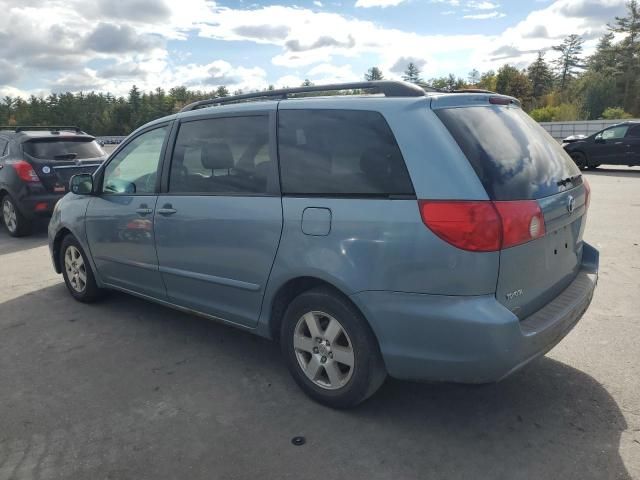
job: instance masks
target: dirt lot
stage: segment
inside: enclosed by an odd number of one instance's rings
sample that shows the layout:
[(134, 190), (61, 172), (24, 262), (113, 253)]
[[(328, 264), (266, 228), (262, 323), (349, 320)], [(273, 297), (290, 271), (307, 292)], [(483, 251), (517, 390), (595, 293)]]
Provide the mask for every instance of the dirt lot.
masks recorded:
[[(0, 233), (0, 479), (336, 479), (488, 478), (493, 479), (640, 479), (640, 169), (621, 168), (587, 173), (593, 192), (586, 238), (601, 250), (601, 279), (592, 307), (573, 332), (548, 355), (500, 384), (483, 386), (433, 385), (388, 381), (374, 398), (354, 411), (333, 411), (310, 402), (291, 381), (274, 345), (254, 336), (117, 293), (90, 307), (73, 301), (51, 267), (44, 228), (32, 238), (14, 240)], [(299, 434), (307, 437), (305, 446), (293, 446), (290, 440)]]

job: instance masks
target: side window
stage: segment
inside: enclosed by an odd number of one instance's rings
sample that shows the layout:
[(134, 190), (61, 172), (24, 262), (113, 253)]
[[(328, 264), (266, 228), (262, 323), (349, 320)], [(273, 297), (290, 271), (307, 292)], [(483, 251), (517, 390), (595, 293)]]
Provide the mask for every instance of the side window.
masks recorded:
[(269, 154), (269, 121), (266, 115), (255, 116), (215, 118), (185, 122), (181, 124), (176, 140), (170, 170), (169, 193), (257, 194), (266, 193), (269, 177), (275, 170)]
[(155, 192), (155, 188), (158, 166), (163, 143), (168, 130), (168, 125), (141, 134), (125, 146), (108, 164), (105, 169), (102, 192), (110, 194), (150, 194)]
[(632, 127), (627, 134), (627, 137), (638, 138), (640, 138), (640, 125)]
[(386, 196), (391, 195), (413, 195), (414, 191), (401, 153), (391, 130), (380, 113), (368, 111), (330, 110), (308, 109), (304, 110), (283, 110), (279, 111), (278, 139), (283, 193), (289, 194)]
[(610, 140), (619, 139), (624, 137), (629, 127), (627, 126), (620, 126), (616, 127), (613, 127), (603, 131), (601, 138), (605, 140)]

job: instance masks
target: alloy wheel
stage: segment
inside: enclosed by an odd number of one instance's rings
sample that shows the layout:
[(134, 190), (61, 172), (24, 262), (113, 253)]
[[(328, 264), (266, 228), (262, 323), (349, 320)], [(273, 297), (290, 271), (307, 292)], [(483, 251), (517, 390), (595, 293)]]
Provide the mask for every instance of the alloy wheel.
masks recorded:
[(68, 280), (71, 286), (77, 293), (81, 293), (85, 290), (87, 282), (87, 272), (82, 255), (78, 248), (70, 244), (66, 249), (64, 258), (65, 268)]
[(298, 321), (294, 330), (293, 343), (296, 357), (300, 367), (305, 374), (315, 385), (328, 390), (336, 390), (346, 385), (353, 375), (355, 360), (353, 345), (346, 331), (339, 321), (330, 315), (319, 311), (312, 311), (303, 315)]
[(13, 204), (9, 198), (5, 198), (3, 202), (2, 208), (3, 212), (3, 218), (6, 228), (12, 233), (16, 232), (17, 226), (17, 216), (15, 208)]

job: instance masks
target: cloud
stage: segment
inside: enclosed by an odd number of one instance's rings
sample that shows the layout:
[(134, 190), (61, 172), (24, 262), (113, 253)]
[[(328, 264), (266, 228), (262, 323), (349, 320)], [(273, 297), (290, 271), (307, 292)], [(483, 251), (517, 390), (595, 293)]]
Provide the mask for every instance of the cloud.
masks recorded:
[(152, 23), (166, 21), (171, 17), (171, 9), (167, 6), (163, 0), (100, 0), (96, 3), (98, 12), (108, 18), (133, 21), (133, 22)]
[(109, 53), (137, 52), (149, 50), (161, 46), (161, 42), (158, 37), (147, 35), (138, 35), (132, 26), (124, 25), (120, 26), (108, 23), (100, 23), (85, 39), (84, 46), (96, 52)]
[(0, 59), (0, 85), (12, 83), (19, 78), (19, 74), (13, 65), (9, 62), (3, 59)]
[(286, 38), (290, 30), (288, 26), (284, 25), (273, 26), (271, 25), (241, 25), (234, 28), (235, 33), (241, 36), (258, 39), (267, 40), (283, 39)]
[(489, 13), (473, 14), (464, 15), (463, 18), (466, 19), (482, 20), (496, 18), (501, 18), (506, 16), (505, 14), (497, 11), (494, 11)]
[(287, 49), (293, 52), (302, 52), (326, 47), (330, 47), (353, 48), (355, 45), (355, 39), (349, 34), (345, 40), (340, 40), (330, 36), (324, 35), (319, 37), (309, 45), (302, 45), (299, 39), (288, 40), (285, 44)]
[(496, 9), (500, 6), (499, 5), (488, 1), (471, 1), (467, 3), (467, 7), (477, 10), (492, 10)]
[(407, 0), (356, 0), (355, 7), (369, 8), (374, 7), (380, 7), (384, 8), (392, 6), (396, 6), (402, 3)]
[(407, 67), (409, 63), (414, 63), (418, 68), (422, 69), (428, 62), (423, 58), (413, 57), (401, 56), (393, 63), (389, 69), (392, 73), (403, 74)]

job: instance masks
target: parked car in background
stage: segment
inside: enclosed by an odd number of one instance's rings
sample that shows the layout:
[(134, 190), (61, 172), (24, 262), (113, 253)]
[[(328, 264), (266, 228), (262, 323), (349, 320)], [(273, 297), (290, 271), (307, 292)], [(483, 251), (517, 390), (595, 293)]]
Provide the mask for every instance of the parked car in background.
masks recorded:
[[(95, 301), (104, 289), (119, 290), (278, 340), (294, 381), (312, 398), (331, 407), (352, 407), (373, 394), (388, 375), (403, 379), (480, 383), (500, 380), (552, 348), (577, 323), (590, 303), (597, 280), (598, 252), (582, 240), (590, 196), (587, 182), (557, 142), (523, 111), (515, 98), (489, 93), (434, 93), (403, 82), (380, 81), (271, 91), (196, 102), (177, 114), (151, 122), (130, 135), (94, 175), (75, 175), (70, 193), (59, 202), (49, 225), (49, 243), (55, 271), (62, 274), (71, 296), (82, 302)], [(365, 88), (383, 94), (293, 98), (287, 96)]]
[(562, 146), (571, 157), (579, 168), (596, 168), (603, 164), (635, 166), (640, 165), (640, 122), (629, 121), (611, 126), (587, 137), (582, 136), (569, 137), (563, 140)]
[(92, 173), (106, 158), (105, 153), (95, 141), (94, 137), (83, 132), (77, 127), (0, 127), (0, 202), (4, 226), (10, 235), (18, 237), (30, 234), (33, 220), (38, 216), (50, 216), (58, 200), (68, 191), (69, 179), (76, 173)]

